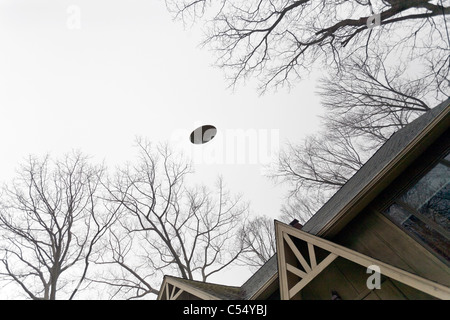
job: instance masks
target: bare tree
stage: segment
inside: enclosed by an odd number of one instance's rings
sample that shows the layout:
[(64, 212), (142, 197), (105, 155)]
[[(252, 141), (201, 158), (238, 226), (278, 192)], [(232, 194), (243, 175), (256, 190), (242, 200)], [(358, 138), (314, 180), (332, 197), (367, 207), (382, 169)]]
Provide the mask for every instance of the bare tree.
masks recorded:
[(313, 1), (309, 0), (290, 1), (280, 0), (271, 1), (251, 0), (246, 1), (238, 0), (166, 0), (168, 8), (178, 18), (186, 22), (202, 17), (210, 21), (207, 25), (205, 42), (218, 53), (217, 65), (225, 70), (233, 86), (239, 80), (256, 74), (261, 80), (260, 90), (264, 91), (271, 85), (276, 86), (289, 84), (291, 79), (302, 78), (306, 72), (310, 71), (315, 62), (320, 63), (320, 67), (327, 66), (340, 67), (341, 62), (358, 52), (366, 53), (377, 47), (387, 47), (398, 52), (406, 50), (409, 57), (429, 57), (433, 53), (432, 61), (436, 62), (447, 59), (450, 42), (446, 25), (445, 16), (450, 14), (449, 1), (415, 0), (402, 1), (394, 0)]
[[(342, 186), (393, 133), (400, 129), (425, 112), (430, 111), (430, 106), (448, 97), (450, 92), (445, 86), (443, 78), (436, 86), (436, 78), (441, 77), (442, 70), (432, 70), (425, 76), (420, 73), (413, 75), (409, 73), (406, 65), (401, 63), (391, 69), (386, 67), (387, 56), (375, 55), (370, 58), (356, 55), (343, 64), (340, 71), (322, 79), (319, 93), (326, 111), (322, 119), (322, 130), (317, 134), (306, 137), (300, 144), (288, 144), (280, 154), (277, 170), (269, 176), (292, 186), (287, 202), (282, 209), (283, 216), (304, 220), (312, 216), (330, 196)], [(449, 63), (448, 58), (445, 63)]]
[[(242, 253), (238, 260), (245, 266), (251, 269), (256, 270), (263, 266), (266, 262), (270, 260), (276, 252), (275, 224), (273, 217), (263, 216), (256, 216), (245, 224), (242, 228), (242, 237), (246, 248)], [(289, 201), (284, 205), (282, 207), (281, 213), (277, 218), (287, 224), (295, 226), (304, 224), (310, 216), (307, 213), (312, 207), (311, 203), (306, 199), (301, 199), (307, 201), (304, 204), (299, 198), (295, 198), (294, 201)], [(303, 215), (299, 215), (299, 213), (303, 213)]]
[(375, 149), (385, 142), (395, 132), (437, 104), (450, 96), (450, 85), (445, 80), (448, 76), (450, 57), (443, 61), (447, 71), (446, 75), (441, 75), (443, 70), (430, 70), (425, 75), (421, 72), (412, 75), (406, 62), (397, 62), (395, 66), (388, 68), (386, 65), (387, 55), (374, 55), (374, 58), (368, 59), (356, 56), (344, 64), (341, 72), (332, 74), (322, 79), (319, 93), (322, 99), (322, 103), (325, 108), (324, 124), (330, 132), (344, 130), (348, 131), (349, 136), (365, 138), (366, 150)]
[(139, 139), (138, 146), (140, 151), (137, 163), (122, 170), (109, 185), (110, 201), (125, 210), (119, 224), (113, 231), (109, 240), (110, 256), (101, 263), (120, 267), (116, 274), (100, 281), (113, 285), (115, 294), (119, 294), (127, 298), (139, 298), (149, 294), (157, 294), (158, 290), (151, 278), (165, 274), (173, 274), (188, 279), (205, 280), (234, 263), (244, 249), (244, 245), (240, 238), (239, 230), (248, 212), (248, 205), (244, 203), (241, 196), (233, 196), (226, 190), (223, 180), (219, 178), (215, 189), (211, 190), (203, 186), (188, 187), (186, 179), (192, 171), (189, 161), (172, 152), (167, 145), (152, 146), (149, 142)]
[(319, 190), (311, 190), (311, 189), (306, 192), (299, 192), (294, 196), (287, 196), (286, 202), (282, 206), (280, 210), (280, 214), (278, 218), (282, 221), (286, 223), (290, 223), (295, 219), (299, 220), (302, 225), (306, 223), (308, 219), (314, 215), (331, 195), (333, 191), (323, 192)]
[(449, 95), (450, 49), (450, 39), (446, 18), (450, 13), (448, 1), (415, 0), (403, 1), (370, 0), (334, 1), (318, 1), (302, 0), (296, 1), (166, 0), (169, 10), (178, 18), (185, 22), (203, 18), (207, 19), (205, 43), (218, 53), (217, 65), (225, 70), (233, 87), (239, 80), (255, 75), (261, 80), (260, 89), (263, 93), (271, 86), (290, 85), (292, 79), (301, 78), (316, 65), (329, 75), (321, 80), (320, 94), (326, 111), (321, 132), (304, 139), (301, 143), (287, 146), (280, 156), (277, 171), (270, 176), (293, 185), (286, 204), (282, 209), (284, 215), (291, 215), (297, 210), (303, 212), (297, 218), (309, 218), (321, 204), (350, 178), (382, 143), (394, 132)]
[[(302, 0), (295, 1), (189, 0), (166, 0), (169, 10), (184, 23), (202, 18), (208, 20), (204, 45), (210, 46), (217, 54), (217, 65), (222, 68), (233, 87), (241, 80), (256, 76), (260, 82), (259, 90), (263, 93), (271, 87), (290, 86), (293, 80), (302, 78), (316, 66), (325, 74), (320, 83), (320, 93), (325, 111), (321, 130), (293, 144), (288, 144), (280, 154), (276, 168), (269, 176), (276, 181), (289, 184), (291, 188), (281, 211), (281, 220), (298, 219), (304, 222), (315, 213), (332, 194), (338, 190), (393, 133), (413, 120), (432, 106), (450, 96), (450, 37), (446, 19), (450, 14), (449, 1), (437, 0), (382, 0), (320, 1)], [(245, 235), (255, 260), (265, 256), (259, 231), (265, 230), (266, 224), (254, 222)]]
[(292, 186), (286, 205), (282, 209), (283, 214), (293, 218), (303, 219), (312, 216), (334, 192), (338, 190), (392, 134), (403, 127), (428, 110), (434, 105), (450, 96), (450, 86), (444, 82), (449, 69), (449, 58), (442, 62), (448, 67), (435, 70), (431, 65), (427, 73), (411, 71), (406, 62), (398, 62), (393, 66), (387, 68), (387, 64), (391, 64), (388, 53), (380, 54), (380, 50), (369, 58), (364, 55), (356, 55), (341, 65), (341, 70), (322, 79), (319, 92), (325, 111), (322, 121), (322, 131), (304, 139), (302, 144), (288, 145), (280, 155), (277, 171), (272, 176)]
[(79, 153), (73, 153), (53, 162), (48, 156), (41, 160), (31, 157), (27, 163), (21, 167), (18, 178), (9, 186), (3, 187), (0, 208), (0, 279), (17, 285), (31, 299), (56, 299), (57, 295), (64, 298), (73, 299), (78, 291), (87, 286), (86, 278), (90, 263), (99, 257), (96, 245), (114, 221), (115, 212), (106, 212), (99, 202), (99, 193), (100, 180), (104, 171), (104, 167), (90, 165), (87, 158)]
[(345, 184), (348, 179), (360, 168), (370, 155), (364, 151), (364, 146), (359, 139), (351, 136), (350, 131), (342, 128), (332, 131), (325, 131), (306, 137), (300, 144), (288, 144), (280, 153), (278, 161), (273, 171), (267, 175), (277, 182), (287, 183), (291, 188), (288, 193), (286, 203), (282, 208), (282, 220), (297, 219), (303, 223), (309, 219), (332, 194)]
[(242, 227), (242, 238), (244, 243), (245, 249), (239, 258), (239, 262), (246, 266), (250, 267), (252, 269), (257, 269), (263, 265), (275, 254), (276, 250), (275, 232), (274, 221), (273, 219), (266, 216), (256, 216)]

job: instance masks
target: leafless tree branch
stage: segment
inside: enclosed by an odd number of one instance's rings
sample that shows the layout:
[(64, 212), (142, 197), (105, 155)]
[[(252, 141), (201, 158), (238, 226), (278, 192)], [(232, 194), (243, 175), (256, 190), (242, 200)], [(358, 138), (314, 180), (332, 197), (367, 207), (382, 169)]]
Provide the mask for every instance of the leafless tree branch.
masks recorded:
[[(149, 294), (157, 294), (155, 287), (159, 281), (151, 278), (163, 274), (173, 274), (188, 279), (206, 280), (212, 275), (233, 264), (244, 250), (242, 242), (238, 239), (240, 225), (247, 215), (248, 206), (240, 196), (232, 196), (226, 189), (223, 181), (220, 177), (215, 189), (211, 190), (203, 186), (188, 187), (186, 177), (193, 172), (188, 161), (174, 152), (166, 145), (155, 146), (142, 139), (138, 139), (139, 158), (136, 164), (123, 168), (108, 186), (110, 203), (123, 209), (120, 225), (113, 228), (110, 243), (111, 256), (104, 258), (102, 263), (118, 265), (123, 273), (122, 282), (125, 298), (139, 298)], [(113, 276), (106, 280), (120, 290), (120, 286)]]
[(93, 166), (88, 163), (88, 159), (80, 153), (72, 153), (60, 160), (52, 161), (48, 156), (41, 160), (31, 157), (25, 165), (21, 167), (18, 178), (9, 186), (3, 187), (0, 208), (0, 240), (3, 270), (0, 274), (0, 280), (16, 283), (31, 299), (56, 299), (57, 293), (72, 300), (86, 278), (90, 262), (97, 254), (96, 244), (116, 218), (114, 212), (104, 213), (99, 206), (98, 201), (100, 180), (105, 169), (101, 166)]

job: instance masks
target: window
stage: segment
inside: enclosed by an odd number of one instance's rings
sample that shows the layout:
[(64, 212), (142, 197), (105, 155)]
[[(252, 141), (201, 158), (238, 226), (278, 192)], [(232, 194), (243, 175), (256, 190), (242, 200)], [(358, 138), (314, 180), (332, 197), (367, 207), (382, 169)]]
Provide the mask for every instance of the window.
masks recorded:
[(439, 255), (450, 262), (450, 154), (445, 159), (443, 159), (411, 188), (398, 198), (395, 201), (385, 212), (388, 217), (414, 237), (418, 239)]

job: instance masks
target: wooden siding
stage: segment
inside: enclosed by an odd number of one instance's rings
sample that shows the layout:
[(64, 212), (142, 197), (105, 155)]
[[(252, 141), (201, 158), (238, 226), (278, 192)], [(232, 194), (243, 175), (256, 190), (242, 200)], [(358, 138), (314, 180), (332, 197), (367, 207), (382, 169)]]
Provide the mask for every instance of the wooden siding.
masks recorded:
[[(366, 210), (355, 219), (335, 237), (332, 241), (339, 244), (374, 258), (425, 278), (450, 287), (450, 268), (380, 213), (373, 210)], [(432, 297), (397, 281), (383, 277), (381, 289), (368, 291), (366, 281), (369, 276), (365, 268), (341, 258), (334, 262), (306, 287), (302, 291), (302, 299), (330, 299), (332, 289), (337, 291), (343, 299), (432, 299)]]
[[(422, 277), (450, 287), (450, 268), (388, 219), (375, 210), (365, 210), (339, 233), (332, 241), (343, 246)], [(366, 268), (343, 258), (338, 258), (323, 271), (301, 291), (301, 298), (307, 300), (323, 299), (327, 300), (331, 299), (331, 290), (335, 290), (343, 300), (374, 300), (435, 299), (429, 295), (402, 283), (386, 277), (381, 277), (381, 289), (368, 290), (366, 282), (370, 274), (366, 273)]]
[(388, 219), (376, 211), (370, 210), (366, 210), (343, 230), (333, 241), (337, 243), (360, 252), (369, 256), (420, 276), (450, 287), (450, 268), (433, 254), (412, 238)]
[[(335, 242), (323, 239), (287, 225), (276, 221), (277, 244), (281, 299), (331, 299), (331, 292), (336, 290), (343, 299), (413, 299), (429, 299), (433, 297), (444, 299), (450, 299), (450, 287), (435, 281), (426, 278), (415, 273), (393, 265), (388, 259), (381, 260)], [(381, 289), (369, 290), (366, 283), (373, 273), (368, 269), (375, 265), (381, 270)], [(397, 286), (395, 281), (386, 282), (386, 289), (383, 284), (389, 278), (408, 285), (406, 286)], [(294, 274), (300, 278), (297, 284), (290, 279), (288, 274)], [(315, 247), (315, 256), (307, 255), (309, 246)], [(361, 228), (363, 234), (371, 233), (374, 229), (370, 228), (365, 231)], [(376, 241), (369, 238), (369, 250)], [(296, 261), (292, 259), (286, 262), (285, 257), (296, 256)], [(364, 239), (361, 234), (355, 234), (358, 239)], [(416, 257), (425, 258), (420, 251)], [(344, 261), (344, 259), (355, 264), (355, 266)], [(358, 225), (363, 225), (360, 220)], [(358, 240), (356, 244), (362, 244)], [(349, 232), (356, 231), (350, 229)], [(425, 249), (424, 254), (428, 253)]]
[(381, 285), (380, 289), (368, 289), (366, 285), (367, 278), (371, 275), (366, 273), (366, 268), (342, 258), (339, 258), (329, 266), (320, 274), (307, 286), (302, 291), (302, 299), (307, 300), (331, 300), (331, 291), (335, 290), (343, 300), (395, 300), (418, 299), (435, 299), (427, 294), (394, 280), (381, 276)]

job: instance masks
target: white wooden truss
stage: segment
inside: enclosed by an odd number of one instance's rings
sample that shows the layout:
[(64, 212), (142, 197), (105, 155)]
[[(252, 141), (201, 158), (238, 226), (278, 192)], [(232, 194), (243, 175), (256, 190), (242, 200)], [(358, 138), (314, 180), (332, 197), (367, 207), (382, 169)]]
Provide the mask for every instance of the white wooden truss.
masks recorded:
[(191, 286), (181, 281), (179, 281), (175, 278), (171, 277), (165, 277), (159, 294), (157, 300), (177, 300), (182, 293), (186, 292), (200, 299), (205, 300), (219, 300), (218, 298), (199, 289)]
[[(448, 300), (450, 299), (450, 288), (441, 284), (434, 282), (398, 268), (332, 242), (310, 234), (288, 225), (276, 221), (275, 224), (277, 244), (278, 266), (280, 286), (280, 294), (282, 300), (290, 300), (338, 257), (344, 258), (367, 268), (370, 266), (375, 265), (380, 268), (380, 273), (388, 277), (403, 283), (437, 298)], [(294, 242), (294, 239), (304, 243), (307, 247), (307, 257), (302, 254)], [(326, 251), (328, 255), (318, 263), (316, 256), (316, 247)], [(296, 266), (300, 266), (304, 269), (302, 270)], [(301, 279), (294, 281), (291, 279)], [(292, 277), (293, 274), (298, 277)]]

